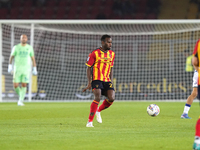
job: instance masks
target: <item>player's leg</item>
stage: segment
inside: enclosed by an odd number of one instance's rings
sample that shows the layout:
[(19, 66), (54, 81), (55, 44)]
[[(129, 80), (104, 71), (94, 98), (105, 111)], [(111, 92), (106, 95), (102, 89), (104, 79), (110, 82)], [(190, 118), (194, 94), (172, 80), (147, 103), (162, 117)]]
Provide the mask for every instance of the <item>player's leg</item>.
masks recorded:
[(14, 71), (13, 78), (13, 86), (16, 93), (18, 94), (19, 98), (18, 102), (18, 106), (24, 106), (22, 105), (21, 105), (19, 101), (20, 99), (21, 89), (19, 85), (19, 82), (20, 84), (22, 80), (21, 77), (22, 77), (20, 73), (16, 71)]
[[(21, 86), (19, 94), (19, 99), (17, 103), (18, 106), (24, 106), (23, 101), (21, 99), (23, 86), (22, 88)], [(21, 85), (22, 87), (22, 84)]]
[(27, 83), (29, 83), (29, 72), (25, 73), (24, 73), (21, 78), (21, 83), (22, 81), (21, 86), (20, 97), (18, 103), (22, 105), (20, 106), (24, 106), (24, 103), (23, 103), (27, 89)]
[(27, 83), (23, 83), (22, 82), (21, 87), (20, 100), (22, 103), (23, 103), (27, 89)]
[(19, 97), (19, 99), (17, 103), (18, 106), (24, 106), (23, 102), (20, 100), (21, 96), (21, 94), (22, 88), (19, 87), (19, 83), (13, 83), (14, 88)]
[(194, 144), (193, 145), (193, 149), (198, 150), (200, 150), (200, 118), (199, 118), (196, 123), (195, 136)]
[(100, 113), (101, 111), (106, 109), (110, 107), (113, 103), (115, 98), (115, 91), (113, 90), (110, 90), (106, 91), (105, 97), (106, 96), (107, 97), (99, 107), (96, 113), (96, 116), (97, 122), (102, 123), (102, 118)]
[(105, 109), (111, 106), (115, 99), (115, 93), (113, 85), (111, 82), (105, 82), (103, 83), (104, 89), (102, 95), (105, 95), (107, 97), (103, 102), (98, 109), (98, 112), (100, 112)]
[(186, 105), (185, 103), (183, 114), (181, 116), (182, 119), (191, 119), (188, 115), (188, 113), (192, 104), (194, 99), (196, 98), (198, 93), (198, 90), (197, 85), (198, 87), (197, 82), (198, 78), (198, 74), (195, 70), (193, 78), (193, 89), (191, 95), (187, 98)]
[(94, 99), (90, 106), (90, 112), (87, 124), (86, 123), (86, 127), (94, 127), (93, 124), (93, 120), (98, 107), (99, 101), (100, 103), (101, 93), (102, 83), (99, 81), (93, 81), (92, 84), (92, 88), (94, 96)]
[(107, 90), (106, 94), (104, 95), (107, 97), (99, 107), (98, 110), (98, 112), (102, 112), (101, 111), (106, 109), (110, 107), (111, 106), (115, 99), (115, 91), (113, 90)]
[(13, 83), (13, 86), (15, 91), (20, 98), (20, 94), (21, 88), (19, 87), (19, 83)]
[(102, 123), (102, 119), (100, 113), (101, 111), (106, 109), (110, 107), (114, 101), (115, 99), (115, 93), (114, 88), (111, 82), (104, 82), (104, 89), (102, 95), (105, 95), (107, 97), (99, 107), (96, 113), (97, 121), (100, 123)]
[(188, 115), (190, 109), (194, 99), (197, 97), (198, 92), (198, 88), (193, 88), (193, 90), (191, 94), (187, 99), (186, 104), (185, 103), (183, 114), (181, 116), (182, 119), (191, 119)]

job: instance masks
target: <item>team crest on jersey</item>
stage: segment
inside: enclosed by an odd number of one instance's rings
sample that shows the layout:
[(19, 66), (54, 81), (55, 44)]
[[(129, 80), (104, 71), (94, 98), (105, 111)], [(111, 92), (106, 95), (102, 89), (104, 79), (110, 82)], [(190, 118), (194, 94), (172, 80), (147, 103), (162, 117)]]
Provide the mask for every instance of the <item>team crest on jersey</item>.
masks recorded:
[(96, 87), (97, 89), (99, 85), (96, 85)]
[(109, 54), (109, 57), (111, 57), (111, 54)]

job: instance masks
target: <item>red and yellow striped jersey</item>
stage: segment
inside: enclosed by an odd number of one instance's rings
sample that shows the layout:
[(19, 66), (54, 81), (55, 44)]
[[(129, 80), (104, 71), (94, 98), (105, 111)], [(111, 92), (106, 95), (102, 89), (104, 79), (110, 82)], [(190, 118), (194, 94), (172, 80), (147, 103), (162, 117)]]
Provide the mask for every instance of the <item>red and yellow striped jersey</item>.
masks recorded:
[[(200, 41), (199, 39), (196, 43), (193, 53), (194, 54), (192, 55), (197, 57), (199, 62), (200, 62)], [(198, 70), (198, 85), (200, 85), (200, 74)], [(199, 63), (199, 65), (200, 65), (200, 64)]]
[(200, 41), (199, 39), (196, 43), (193, 53), (194, 57), (196, 55), (199, 59), (200, 57), (199, 58), (200, 53)]
[(112, 50), (109, 50), (106, 52), (105, 53), (101, 47), (95, 50), (90, 53), (86, 62), (86, 65), (90, 67), (93, 67), (93, 71), (92, 76), (93, 74), (93, 80), (98, 80), (106, 82), (110, 82), (110, 71), (114, 64), (115, 54)]

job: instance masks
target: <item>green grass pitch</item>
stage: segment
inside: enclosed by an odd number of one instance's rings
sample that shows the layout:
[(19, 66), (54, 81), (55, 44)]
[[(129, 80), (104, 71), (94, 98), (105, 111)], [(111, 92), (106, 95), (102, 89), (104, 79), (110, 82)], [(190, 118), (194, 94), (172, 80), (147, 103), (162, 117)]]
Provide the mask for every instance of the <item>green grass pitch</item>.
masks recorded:
[[(195, 127), (196, 122), (200, 114), (199, 111), (199, 103), (194, 102), (189, 112), (190, 120), (180, 119), (184, 106), (185, 102), (115, 102), (111, 107), (106, 110), (102, 111), (101, 115), (103, 120), (102, 124), (98, 124), (95, 117), (93, 124), (95, 128), (85, 128), (87, 121), (91, 102), (66, 102), (64, 103), (25, 103), (25, 107), (20, 107), (15, 103), (0, 103), (0, 149), (3, 150), (81, 150), (88, 150), (92, 149), (99, 150), (175, 150), (191, 150), (194, 141)], [(160, 107), (161, 113), (156, 117), (148, 116), (146, 109), (150, 103), (155, 103)]]

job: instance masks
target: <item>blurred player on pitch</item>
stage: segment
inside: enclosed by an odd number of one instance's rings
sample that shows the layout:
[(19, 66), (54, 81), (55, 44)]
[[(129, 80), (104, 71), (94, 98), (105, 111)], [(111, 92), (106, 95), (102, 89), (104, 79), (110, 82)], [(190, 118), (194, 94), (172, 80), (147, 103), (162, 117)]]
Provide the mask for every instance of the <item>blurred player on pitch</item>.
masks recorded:
[(189, 56), (188, 53), (189, 55), (189, 51), (186, 51), (187, 57), (188, 55), (186, 62), (186, 73), (189, 73), (193, 71), (193, 68), (194, 66), (195, 70), (193, 74), (193, 88), (192, 92), (189, 97), (188, 97), (185, 105), (184, 108), (183, 114), (181, 116), (182, 119), (191, 119), (188, 115), (188, 113), (192, 104), (194, 99), (197, 97), (198, 91), (198, 73), (197, 71), (198, 67), (194, 65), (193, 66), (192, 60), (194, 60), (194, 54)]
[(198, 83), (197, 85), (198, 79), (198, 73), (195, 69), (193, 77), (193, 89), (191, 95), (187, 98), (186, 105), (185, 103), (183, 114), (181, 115), (181, 119), (190, 119), (192, 118), (188, 116), (188, 113), (193, 102), (193, 100), (197, 97), (198, 91)]
[[(35, 60), (33, 48), (28, 44), (27, 43), (27, 39), (28, 41), (27, 35), (21, 35), (20, 39), (21, 43), (18, 44), (13, 47), (10, 57), (9, 61), (8, 70), (9, 73), (13, 73), (13, 83), (14, 89), (19, 96), (18, 105), (19, 106), (24, 106), (23, 101), (26, 93), (27, 87), (27, 83), (29, 83), (29, 79), (31, 68), (31, 63), (30, 59), (32, 60), (33, 64), (33, 72), (32, 70), (33, 75), (37, 75), (36, 63)], [(14, 58), (14, 70), (12, 66), (12, 61)], [(21, 83), (21, 88), (19, 87), (19, 83)]]
[[(101, 42), (102, 46), (99, 48), (95, 50), (90, 53), (86, 62), (87, 68), (87, 77), (88, 81), (87, 86), (83, 91), (84, 93), (88, 88), (90, 91), (91, 87), (94, 94), (94, 99), (90, 107), (90, 112), (88, 121), (86, 125), (86, 127), (94, 127), (93, 124), (93, 119), (96, 113), (97, 121), (102, 124), (102, 119), (100, 113), (103, 110), (111, 106), (115, 98), (115, 93), (114, 88), (112, 83), (113, 79), (113, 68), (115, 56), (115, 53), (111, 50), (110, 49), (112, 45), (112, 40), (110, 36), (108, 35), (103, 35), (101, 38)], [(101, 94), (107, 97), (99, 107), (98, 109), (98, 105), (101, 98)], [(91, 71), (92, 73), (92, 80), (91, 77)]]

